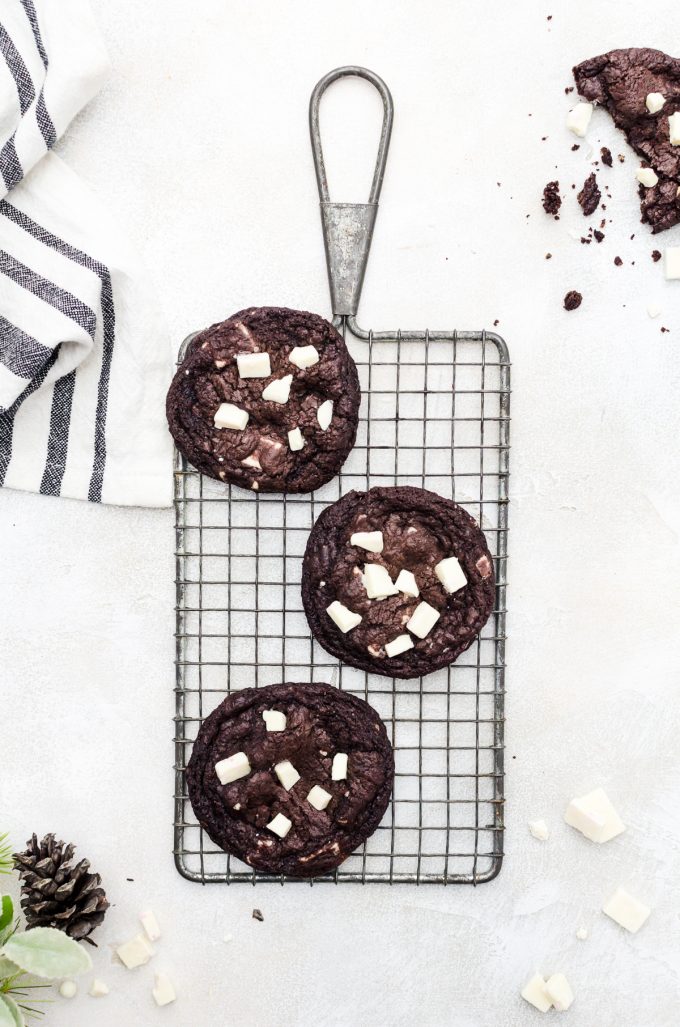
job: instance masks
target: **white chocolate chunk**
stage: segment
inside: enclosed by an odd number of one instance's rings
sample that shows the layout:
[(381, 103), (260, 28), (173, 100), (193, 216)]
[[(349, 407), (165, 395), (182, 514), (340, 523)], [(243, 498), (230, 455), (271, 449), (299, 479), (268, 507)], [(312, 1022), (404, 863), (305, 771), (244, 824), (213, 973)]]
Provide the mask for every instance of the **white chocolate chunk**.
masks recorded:
[(239, 752), (218, 762), (215, 766), (215, 771), (222, 785), (231, 783), (248, 775), (251, 771), (251, 767), (247, 755), (243, 752)]
[(589, 936), (589, 932), (587, 927), (582, 925), (575, 931), (577, 940), (587, 940)]
[(288, 403), (293, 375), (289, 374), (279, 379), (276, 379), (264, 388), (261, 397), (265, 400), (280, 404)]
[(75, 981), (71, 980), (64, 980), (58, 989), (61, 996), (68, 999), (72, 999), (77, 994), (77, 986)]
[(529, 821), (528, 825), (531, 835), (535, 838), (541, 841), (547, 841), (550, 835), (549, 828), (544, 820), (537, 820), (533, 821)]
[(292, 826), (292, 822), (284, 815), (278, 812), (271, 821), (265, 826), (270, 830), (281, 838), (285, 838)]
[(651, 912), (650, 908), (632, 896), (622, 888), (618, 888), (603, 907), (603, 912), (621, 926), (631, 933), (636, 933), (647, 920)]
[(262, 716), (265, 722), (267, 732), (280, 732), (285, 730), (286, 728), (287, 719), (285, 714), (276, 710), (271, 709), (263, 711)]
[(446, 592), (450, 594), (457, 592), (467, 584), (467, 578), (456, 556), (442, 559), (435, 567), (435, 573), (437, 577), (442, 584)]
[(294, 428), (288, 432), (288, 437), (289, 447), (291, 451), (296, 452), (302, 450), (305, 444), (303, 436), (299, 428)]
[(415, 597), (419, 597), (419, 589), (415, 577), (412, 572), (402, 568), (395, 582), (395, 586), (398, 591), (410, 596)]
[(426, 637), (439, 619), (441, 615), (440, 611), (423, 601), (416, 608), (410, 619), (407, 621), (406, 626), (413, 634), (422, 639)]
[(658, 183), (658, 177), (652, 168), (644, 167), (637, 168), (635, 175), (636, 179), (646, 188), (650, 188), (654, 186)]
[(266, 352), (249, 353), (237, 354), (235, 358), (237, 363), (240, 378), (265, 378), (271, 376), (271, 367), (269, 354)]
[(550, 976), (545, 983), (545, 990), (547, 998), (551, 1001), (554, 1007), (558, 1011), (565, 1011), (570, 1007), (574, 1000), (574, 996), (570, 986), (564, 974), (558, 973)]
[(346, 633), (354, 628), (362, 621), (362, 616), (350, 610), (337, 600), (335, 600), (328, 606), (326, 611), (339, 629), (344, 633)]
[(166, 974), (160, 973), (155, 975), (155, 985), (152, 990), (152, 994), (156, 1004), (160, 1007), (167, 1005), (175, 1001), (176, 995), (173, 985), (169, 978)]
[(385, 645), (385, 651), (388, 657), (391, 658), (400, 654), (413, 648), (414, 644), (412, 638), (406, 634), (401, 634)]
[(680, 246), (668, 247), (664, 250), (664, 272), (666, 280), (673, 280), (680, 279)]
[(369, 552), (378, 553), (382, 552), (384, 546), (383, 535), (381, 531), (374, 531), (370, 532), (356, 532), (351, 535), (350, 540), (350, 544), (360, 547)]
[(300, 779), (300, 775), (289, 760), (285, 760), (278, 763), (274, 766), (274, 771), (279, 781), (284, 788), (289, 791)]
[(648, 94), (645, 101), (648, 112), (652, 114), (658, 113), (663, 107), (665, 103), (665, 98), (663, 94), (657, 92), (653, 92)]
[(676, 112), (669, 116), (668, 122), (669, 124), (669, 136), (671, 145), (675, 146), (680, 145), (680, 112)]
[(243, 430), (247, 425), (249, 418), (248, 412), (230, 403), (222, 403), (219, 407), (214, 416), (214, 424), (216, 428), (224, 429)]
[(326, 431), (330, 425), (333, 413), (333, 400), (326, 400), (320, 404), (317, 410), (317, 419), (322, 431)]
[(381, 565), (374, 563), (365, 564), (363, 575), (363, 581), (367, 594), (370, 599), (379, 599), (398, 593), (398, 590), (392, 581), (386, 568)]
[(584, 137), (590, 122), (593, 110), (592, 104), (583, 102), (579, 102), (568, 112), (566, 123), (568, 129), (580, 138)]
[(161, 936), (160, 926), (155, 915), (150, 909), (140, 914), (139, 918), (148, 939), (152, 942), (159, 940)]
[(292, 349), (289, 355), (289, 361), (301, 369), (304, 369), (313, 366), (319, 362), (319, 355), (317, 349), (312, 345), (301, 346), (297, 346)]
[(109, 994), (109, 989), (105, 982), (98, 978), (94, 978), (89, 989), (89, 995), (96, 998), (103, 997)]
[(116, 953), (123, 963), (128, 969), (133, 969), (147, 963), (155, 953), (144, 934), (139, 934), (116, 949)]
[(572, 800), (564, 814), (566, 823), (578, 830), (588, 838), (599, 844), (607, 842), (620, 834), (627, 829), (602, 788), (598, 788), (582, 797)]
[(546, 1013), (552, 1006), (552, 1001), (547, 996), (545, 989), (545, 981), (542, 976), (536, 973), (527, 983), (520, 993), (522, 998), (541, 1012)]
[(649, 304), (647, 307), (647, 312), (650, 318), (655, 318), (659, 316), (661, 312), (661, 308), (655, 304)]
[(255, 469), (261, 470), (261, 464), (257, 456), (252, 454), (241, 461), (241, 465), (252, 467)]
[(307, 800), (313, 807), (319, 811), (324, 811), (332, 799), (332, 795), (318, 785), (314, 785), (307, 796)]
[(331, 777), (333, 781), (344, 780), (347, 778), (348, 764), (348, 754), (339, 752), (334, 755), (332, 764)]

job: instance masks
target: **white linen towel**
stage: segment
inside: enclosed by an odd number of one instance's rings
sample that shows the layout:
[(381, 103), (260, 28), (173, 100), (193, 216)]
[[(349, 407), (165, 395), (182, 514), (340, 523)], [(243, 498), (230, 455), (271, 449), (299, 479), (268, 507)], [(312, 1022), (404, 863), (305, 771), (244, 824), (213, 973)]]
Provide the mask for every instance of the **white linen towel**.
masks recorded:
[(91, 191), (50, 150), (73, 117), (96, 94), (108, 71), (107, 57), (86, 0), (3, 0), (0, 9), (0, 486), (121, 505), (167, 506), (171, 500), (171, 441), (164, 419), (164, 397), (173, 368), (168, 341), (152, 311), (144, 277), (111, 218)]

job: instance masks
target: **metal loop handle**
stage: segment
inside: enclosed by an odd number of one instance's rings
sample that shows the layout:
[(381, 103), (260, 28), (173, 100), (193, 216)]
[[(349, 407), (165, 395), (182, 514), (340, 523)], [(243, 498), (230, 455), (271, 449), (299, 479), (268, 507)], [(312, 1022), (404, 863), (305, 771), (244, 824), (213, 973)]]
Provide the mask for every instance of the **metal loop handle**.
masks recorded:
[(309, 116), (312, 147), (320, 199), (322, 203), (330, 203), (330, 196), (320, 133), (319, 112), (321, 97), (331, 84), (340, 78), (349, 77), (360, 77), (372, 83), (379, 93), (383, 103), (383, 121), (373, 179), (368, 203), (377, 204), (382, 186), (393, 121), (393, 101), (389, 89), (383, 80), (373, 72), (360, 66), (344, 66), (327, 73), (317, 84), (311, 94)]
[[(338, 318), (356, 315), (377, 212), (393, 121), (393, 101), (386, 84), (374, 72), (359, 66), (346, 66), (331, 71), (320, 80), (312, 92), (309, 115), (311, 140), (321, 206), (321, 214), (333, 313)], [(368, 204), (331, 202), (320, 135), (319, 110), (321, 97), (330, 84), (338, 79), (351, 76), (361, 77), (372, 83), (379, 92), (383, 102), (383, 121), (374, 174)]]

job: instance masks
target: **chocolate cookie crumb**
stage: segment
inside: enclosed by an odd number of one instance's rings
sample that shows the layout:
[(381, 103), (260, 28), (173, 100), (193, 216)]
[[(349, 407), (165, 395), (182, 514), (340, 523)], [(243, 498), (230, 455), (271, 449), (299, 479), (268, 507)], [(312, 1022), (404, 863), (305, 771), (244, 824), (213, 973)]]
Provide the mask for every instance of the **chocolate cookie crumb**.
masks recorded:
[(548, 252), (548, 253), (545, 254), (545, 259), (548, 260), (552, 258), (552, 254)]
[(658, 262), (661, 258), (662, 254), (661, 253), (658, 249), (656, 249), (652, 251), (651, 255), (654, 262)]
[(602, 163), (608, 167), (612, 167), (613, 163), (613, 159), (611, 151), (608, 147), (604, 146), (601, 149), (601, 155)]
[(582, 296), (578, 291), (572, 290), (567, 293), (564, 298), (564, 309), (568, 311), (577, 309), (581, 304), (582, 300)]
[(252, 912), (252, 918), (260, 922), (264, 922), (264, 917), (260, 909), (255, 908)]
[(500, 322), (499, 323), (499, 319), (495, 319), (493, 323), (494, 327), (498, 326)]
[(601, 196), (601, 192), (597, 184), (596, 174), (593, 171), (586, 179), (582, 188), (577, 197), (579, 203), (582, 209), (584, 216), (590, 216), (597, 208), (600, 202)]
[(545, 212), (550, 215), (556, 215), (560, 209), (562, 201), (559, 191), (559, 182), (556, 180), (547, 183), (543, 191), (543, 198), (542, 202)]
[(603, 232), (597, 229), (593, 230), (593, 236), (598, 243), (601, 243), (605, 237)]
[(619, 257), (621, 256), (615, 256), (614, 260), (614, 264), (617, 266), (622, 266), (623, 262), (622, 258)]
[(570, 94), (570, 93), (574, 91), (574, 86), (569, 86), (571, 87), (565, 87), (564, 91), (566, 96)]
[(574, 143), (571, 148), (572, 152), (576, 151), (580, 149), (580, 144), (578, 144)]
[(665, 327), (661, 327), (660, 329), (661, 333), (669, 333), (670, 330), (669, 329)]

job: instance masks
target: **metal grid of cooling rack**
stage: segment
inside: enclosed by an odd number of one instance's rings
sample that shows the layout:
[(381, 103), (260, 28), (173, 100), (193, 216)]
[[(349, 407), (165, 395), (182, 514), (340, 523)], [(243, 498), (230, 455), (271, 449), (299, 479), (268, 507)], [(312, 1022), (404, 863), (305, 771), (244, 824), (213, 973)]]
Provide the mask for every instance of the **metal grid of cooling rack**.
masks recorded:
[[(362, 401), (356, 445), (338, 477), (311, 496), (252, 494), (200, 475), (178, 453), (175, 474), (176, 546), (176, 696), (174, 856), (183, 877), (198, 882), (282, 882), (289, 879), (257, 873), (213, 844), (195, 820), (187, 795), (184, 773), (200, 723), (232, 690), (286, 681), (329, 681), (366, 699), (382, 716), (395, 751), (396, 772), (393, 799), (380, 827), (340, 868), (315, 882), (482, 883), (499, 873), (503, 851), (503, 756), (510, 366), (504, 340), (492, 333), (363, 333), (359, 337), (340, 326), (360, 374)], [(481, 523), (496, 563), (496, 609), (476, 642), (453, 666), (420, 679), (396, 680), (341, 665), (312, 640), (301, 605), (300, 570), (308, 533), (320, 511), (349, 490), (389, 484), (416, 484), (458, 501)]]

